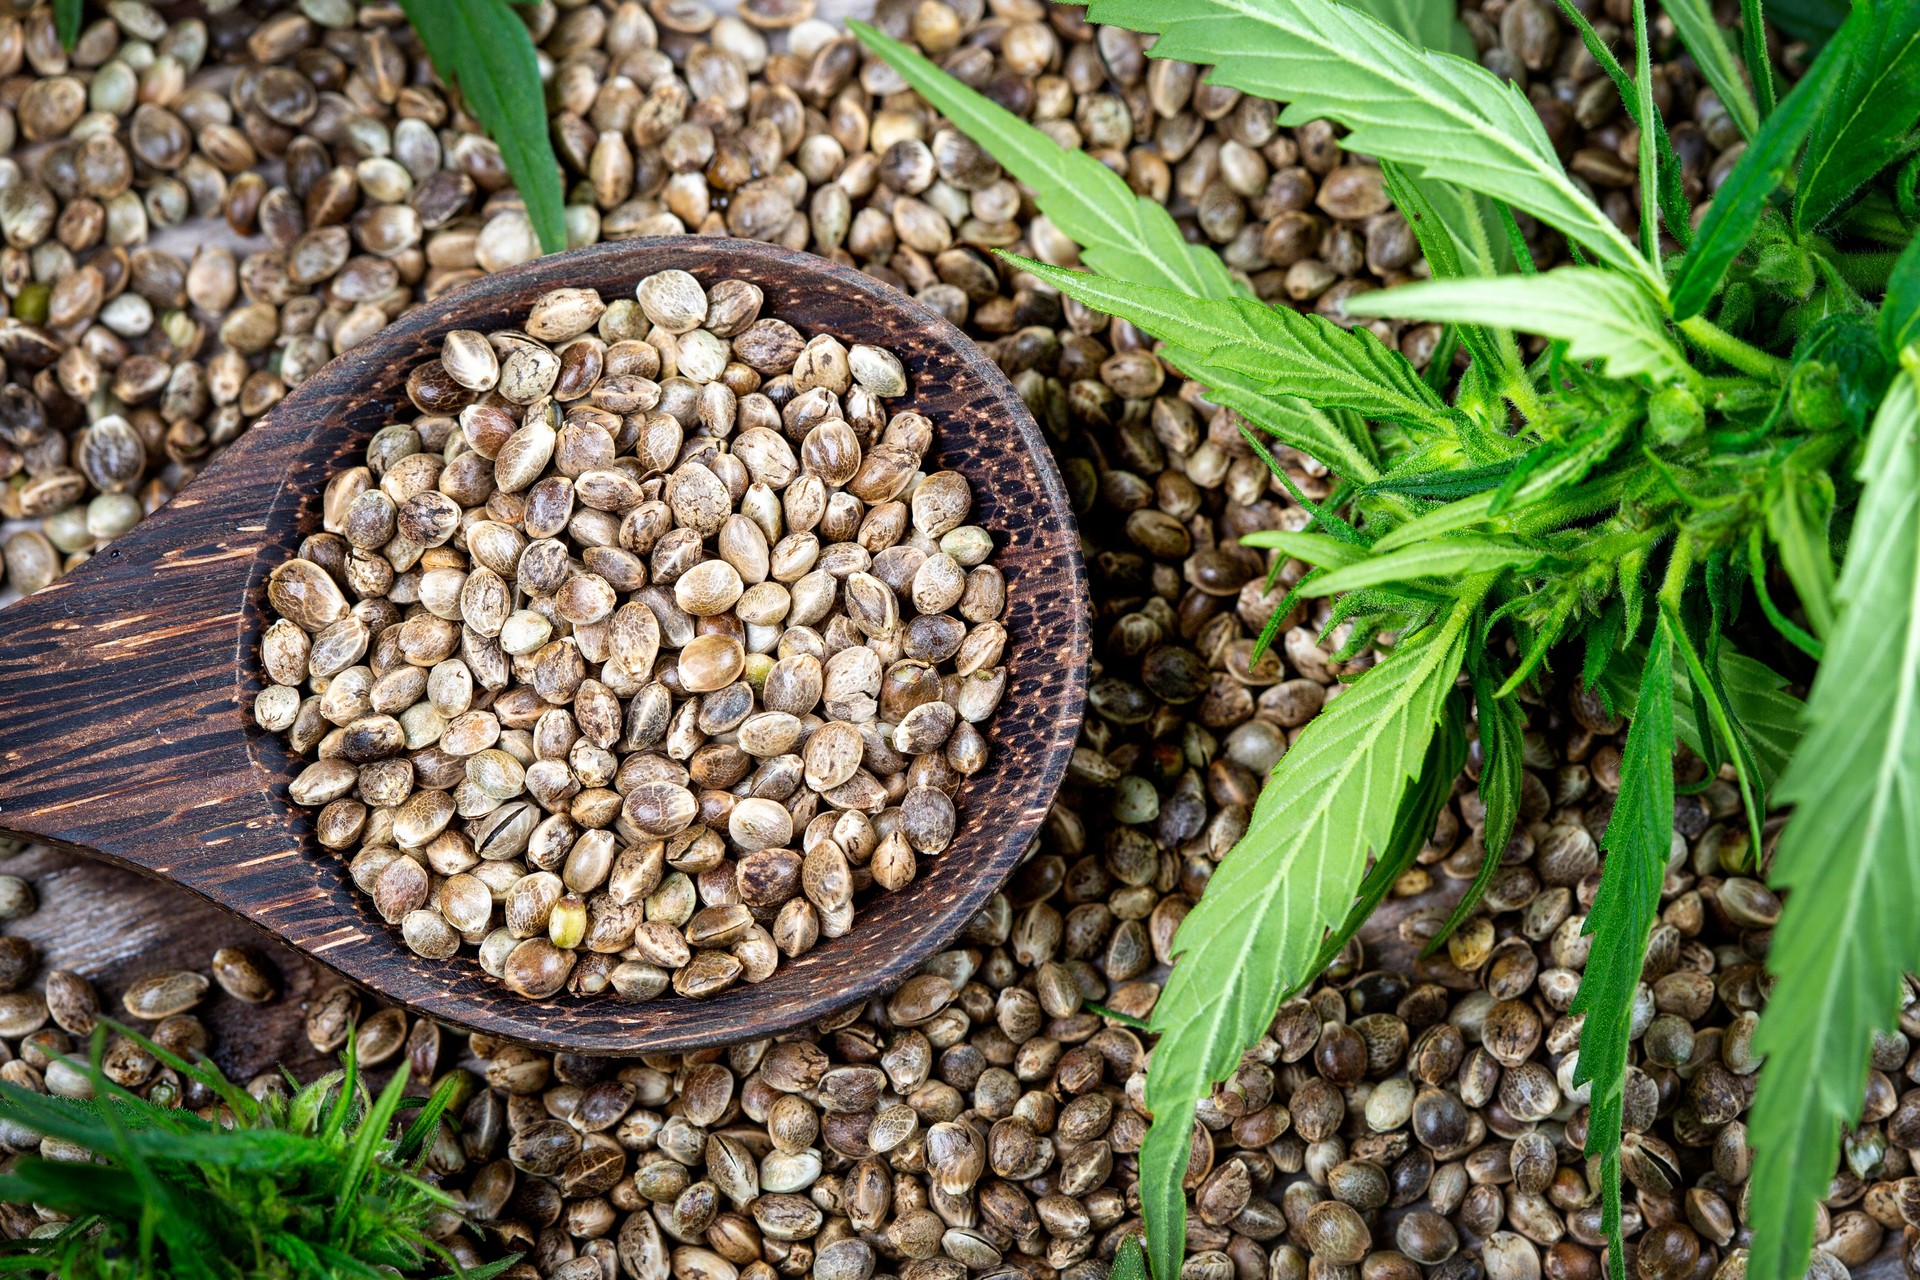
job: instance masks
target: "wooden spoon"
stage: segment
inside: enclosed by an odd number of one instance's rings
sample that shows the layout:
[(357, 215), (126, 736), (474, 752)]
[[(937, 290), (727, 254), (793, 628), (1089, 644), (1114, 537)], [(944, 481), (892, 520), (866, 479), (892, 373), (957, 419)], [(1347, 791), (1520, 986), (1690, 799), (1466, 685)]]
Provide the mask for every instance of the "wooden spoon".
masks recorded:
[[(1000, 370), (949, 322), (888, 286), (821, 258), (742, 240), (676, 237), (619, 241), (555, 255), (489, 276), (410, 313), (302, 383), (161, 511), (52, 586), (0, 612), (0, 830), (26, 840), (79, 849), (190, 888), (386, 998), (448, 1023), (574, 1053), (681, 1051), (786, 1031), (890, 989), (970, 922), (1027, 851), (1064, 775), (1082, 716), (1089, 649), (1088, 589), (1063, 481), (1029, 413)], [(467, 952), (444, 962), (414, 956), (314, 836), (312, 815), (287, 801), (284, 789), (303, 764), (253, 722), (266, 577), (319, 523), (320, 492), (334, 471), (355, 464), (371, 433), (397, 416), (412, 417), (404, 381), (450, 330), (518, 328), (535, 297), (557, 286), (595, 286), (606, 299), (629, 297), (640, 278), (676, 266), (710, 283), (733, 276), (763, 288), (765, 310), (802, 330), (885, 346), (903, 359), (911, 389), (901, 403), (933, 418), (938, 465), (964, 472), (974, 490), (973, 520), (992, 531), (1008, 586), (1008, 692), (987, 728), (991, 760), (956, 796), (961, 827), (949, 851), (924, 863), (914, 884), (864, 905), (851, 932), (783, 965), (773, 977), (697, 1003), (670, 993), (645, 1003), (561, 996), (535, 1003), (505, 992)]]

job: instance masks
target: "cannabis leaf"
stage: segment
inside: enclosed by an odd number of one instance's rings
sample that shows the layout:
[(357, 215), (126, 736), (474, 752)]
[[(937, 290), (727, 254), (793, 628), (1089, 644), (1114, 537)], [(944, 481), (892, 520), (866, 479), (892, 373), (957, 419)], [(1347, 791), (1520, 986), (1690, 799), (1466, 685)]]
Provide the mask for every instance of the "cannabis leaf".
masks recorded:
[(1347, 0), (1353, 7), (1369, 14), (1412, 43), (1423, 48), (1450, 52), (1464, 58), (1473, 58), (1477, 53), (1471, 34), (1457, 18), (1455, 5), (1449, 0)]
[(1424, 757), (1447, 693), (1461, 668), (1473, 599), (1463, 599), (1430, 634), (1407, 641), (1328, 704), (1276, 766), (1255, 807), (1247, 833), (1219, 864), (1203, 896), (1181, 926), (1172, 944), (1177, 960), (1151, 1020), (1159, 1035), (1146, 1085), (1146, 1101), (1154, 1120), (1140, 1153), (1141, 1193), (1156, 1276), (1177, 1276), (1183, 1252), (1185, 1203), (1182, 1188), (1196, 1103), (1236, 1065), (1242, 1046), (1253, 1043), (1272, 1017), (1283, 993), (1311, 978), (1309, 966), (1326, 930), (1347, 914), (1369, 850), (1386, 848), (1400, 798)]
[(1647, 128), (1643, 123), (1650, 114), (1658, 126), (1650, 128), (1658, 155), (1658, 200), (1668, 230), (1684, 248), (1691, 243), (1691, 206), (1686, 196), (1682, 179), (1682, 166), (1673, 149), (1669, 135), (1657, 112), (1642, 113), (1640, 92), (1605, 42), (1601, 39), (1588, 18), (1572, 0), (1557, 0), (1562, 13), (1579, 34), (1587, 51), (1613, 83), (1624, 107), (1637, 128)]
[(1312, 598), (1426, 577), (1455, 579), (1537, 563), (1543, 556), (1542, 550), (1502, 538), (1467, 534), (1439, 537), (1341, 567), (1309, 583), (1301, 583), (1300, 594)]
[(1092, 0), (1087, 20), (1159, 35), (1149, 56), (1214, 65), (1207, 81), (1289, 104), (1280, 121), (1287, 126), (1323, 118), (1348, 127), (1343, 148), (1403, 164), (1417, 172), (1454, 182), (1532, 214), (1570, 236), (1605, 262), (1639, 278), (1656, 295), (1664, 284), (1624, 235), (1565, 173), (1533, 108), (1519, 91), (1480, 66), (1450, 54), (1421, 50), (1378, 21), (1350, 7), (1311, 0)]
[[(1806, 704), (1787, 691), (1787, 679), (1765, 665), (1723, 645), (1719, 668), (1728, 699), (1728, 707), (1753, 754), (1765, 787), (1773, 788), (1800, 743)], [(1694, 693), (1691, 677), (1675, 678), (1673, 715), (1677, 739), (1704, 757), (1706, 752), (1694, 704)]]
[(1819, 225), (1876, 173), (1902, 153), (1920, 109), (1920, 0), (1882, 0), (1868, 5), (1875, 18), (1830, 99), (1823, 103), (1814, 121), (1800, 172), (1794, 208), (1794, 227), (1804, 234)]
[[(87, 1099), (52, 1096), (0, 1081), (0, 1120), (87, 1150), (92, 1161), (21, 1157), (0, 1180), (0, 1195), (13, 1203), (40, 1203), (72, 1216), (58, 1233), (9, 1243), (0, 1270), (65, 1276), (148, 1275), (187, 1277), (268, 1273), (294, 1280), (335, 1280), (449, 1269), (469, 1280), (490, 1280), (514, 1265), (518, 1254), (463, 1272), (432, 1229), (437, 1216), (457, 1209), (455, 1199), (419, 1176), (420, 1164), (458, 1085), (451, 1076), (427, 1098), (406, 1096), (408, 1070), (403, 1063), (377, 1098), (369, 1099), (350, 1040), (342, 1069), (326, 1073), (292, 1094), (256, 1099), (206, 1063), (191, 1063), (129, 1029), (104, 1021), (94, 1033), (86, 1062), (70, 1062), (92, 1086)], [(108, 1079), (101, 1066), (108, 1029), (128, 1037), (183, 1078), (196, 1081), (224, 1104), (221, 1123), (140, 1098)], [(411, 1107), (415, 1118), (397, 1138), (391, 1135), (398, 1115)]]
[(441, 80), (459, 89), (476, 119), (498, 146), (544, 251), (556, 252), (567, 247), (560, 171), (551, 146), (537, 54), (528, 29), (505, 0), (399, 0)]
[(1887, 285), (1882, 308), (1877, 320), (1877, 330), (1883, 353), (1890, 361), (1896, 360), (1903, 349), (1920, 335), (1920, 238), (1915, 238), (1899, 255)]
[[(1762, 663), (1738, 651), (1723, 641), (1719, 647), (1720, 686), (1726, 691), (1728, 707), (1755, 759), (1763, 782), (1770, 789), (1800, 744), (1805, 730), (1806, 704), (1789, 692), (1787, 679)], [(1588, 685), (1605, 694), (1618, 714), (1631, 719), (1637, 712), (1638, 687), (1631, 672), (1644, 662), (1644, 648), (1629, 644)], [(1694, 677), (1682, 664), (1674, 664), (1672, 701), (1675, 737), (1704, 758), (1709, 751), (1695, 706)]]
[(1010, 254), (1002, 254), (1008, 261), (1096, 310), (1128, 320), (1148, 332), (1189, 351), (1200, 359), (1195, 373), (1205, 382), (1213, 368), (1265, 380), (1268, 387), (1326, 408), (1337, 408), (1422, 426), (1452, 428), (1455, 416), (1401, 355), (1385, 347), (1368, 330), (1347, 331), (1320, 316), (1304, 314), (1246, 299), (1204, 299), (1146, 285), (1066, 270)]
[(1264, 549), (1277, 549), (1296, 559), (1317, 567), (1336, 568), (1362, 561), (1366, 557), (1364, 548), (1321, 534), (1280, 529), (1256, 531), (1241, 538), (1242, 545)]
[(1751, 1280), (1785, 1280), (1803, 1274), (1812, 1242), (1815, 1203), (1827, 1193), (1841, 1130), (1859, 1116), (1871, 1033), (1895, 1025), (1904, 974), (1920, 951), (1920, 694), (1920, 399), (1911, 365), (1891, 386), (1876, 416), (1858, 474), (1864, 487), (1838, 589), (1839, 616), (1808, 700), (1806, 735), (1779, 786), (1780, 799), (1801, 806), (1777, 845), (1771, 881), (1790, 890), (1766, 963), (1777, 979), (1754, 1042), (1767, 1059), (1748, 1123), (1756, 1157), (1750, 1190), (1754, 1237), (1747, 1266)]
[(1699, 314), (1717, 290), (1727, 270), (1751, 236), (1763, 208), (1785, 180), (1800, 146), (1842, 80), (1876, 19), (1873, 9), (1865, 5), (1855, 9), (1837, 35), (1791, 92), (1770, 115), (1712, 199), (1693, 246), (1683, 262), (1671, 290), (1672, 315), (1683, 320)]
[(1669, 16), (1700, 71), (1719, 98), (1744, 138), (1751, 140), (1760, 127), (1757, 107), (1729, 43), (1728, 34), (1715, 22), (1709, 0), (1663, 0), (1662, 9)]
[(1705, 655), (1717, 647), (1718, 622), (1703, 623), (1702, 611), (1663, 593), (1659, 600), (1662, 617), (1668, 622), (1674, 650), (1689, 674), (1701, 722), (1699, 726), (1703, 757), (1710, 771), (1717, 771), (1723, 761), (1733, 765), (1753, 848), (1758, 851), (1763, 841), (1762, 822), (1766, 809), (1765, 785), (1750, 742), (1740, 730), (1728, 702), (1719, 668), (1708, 666)]
[(1327, 935), (1308, 972), (1321, 973), (1358, 932), (1433, 835), (1440, 810), (1444, 808), (1467, 757), (1465, 699), (1457, 688), (1450, 694), (1416, 779), (1403, 796), (1387, 844), (1377, 851), (1345, 919)]
[(1423, 949), (1422, 955), (1432, 955), (1473, 913), (1498, 870), (1517, 821), (1524, 761), (1524, 713), (1517, 697), (1499, 698), (1495, 693), (1500, 682), (1487, 654), (1484, 632), (1469, 644), (1468, 663), (1483, 759), (1478, 789), (1483, 805), (1482, 845), (1484, 852), (1482, 864), (1467, 890), (1436, 934)]
[(1624, 1280), (1619, 1149), (1633, 1006), (1672, 845), (1674, 809), (1672, 643), (1665, 620), (1657, 623), (1642, 677), (1636, 710), (1623, 751), (1618, 798), (1603, 840), (1606, 854), (1600, 886), (1582, 932), (1595, 940), (1571, 1013), (1584, 1016), (1573, 1082), (1592, 1084), (1586, 1154), (1600, 1157), (1603, 1200), (1603, 1228), (1610, 1239), (1609, 1267), (1613, 1280)]
[(1363, 484), (1375, 480), (1380, 474), (1370, 429), (1357, 415), (1344, 411), (1329, 413), (1294, 396), (1276, 394), (1266, 389), (1267, 379), (1227, 369), (1181, 347), (1169, 346), (1159, 351), (1160, 358), (1183, 377), (1207, 387), (1209, 401), (1239, 413), (1249, 424), (1317, 460), (1337, 474)]
[[(1440, 280), (1495, 276), (1491, 246), (1477, 207), (1481, 198), (1437, 180), (1418, 181), (1393, 161), (1384, 161), (1381, 166), (1387, 192), (1414, 233), (1433, 277)], [(1457, 324), (1454, 329), (1478, 366), (1526, 412), (1537, 409), (1537, 398), (1525, 373), (1512, 333), (1503, 325)], [(1436, 204), (1435, 197), (1451, 201), (1451, 220)]]
[(944, 72), (917, 51), (860, 21), (848, 22), (856, 37), (904, 78), (932, 106), (1034, 192), (1037, 205), (1055, 227), (1082, 247), (1082, 261), (1101, 274), (1152, 284), (1201, 297), (1227, 298), (1244, 293), (1217, 256), (1205, 245), (1189, 245), (1166, 208), (1143, 196), (1137, 196), (1119, 175), (1084, 150), (1064, 148), (1034, 126)]
[[(1373, 545), (1378, 554), (1505, 517), (1510, 519), (1529, 510), (1535, 504), (1557, 499), (1565, 510), (1573, 513), (1605, 500), (1584, 495), (1575, 487), (1618, 447), (1639, 420), (1637, 415), (1622, 412), (1594, 424), (1566, 444), (1544, 443), (1535, 447), (1542, 460), (1521, 472), (1518, 466), (1499, 487), (1481, 491), (1430, 510), (1380, 536)], [(1535, 456), (1531, 453), (1519, 461), (1527, 462)]]
[(1563, 267), (1539, 275), (1432, 281), (1354, 295), (1344, 303), (1350, 315), (1468, 324), (1512, 324), (1546, 337), (1567, 342), (1571, 358), (1603, 362), (1607, 373), (1617, 378), (1645, 374), (1662, 383), (1692, 377), (1682, 353), (1667, 334), (1657, 302), (1622, 274), (1589, 267)]
[[(1632, 11), (1635, 48), (1634, 107), (1630, 113), (1639, 131), (1637, 156), (1640, 185), (1640, 232), (1643, 252), (1658, 272), (1661, 255), (1659, 232), (1659, 170), (1661, 166), (1660, 142), (1666, 139), (1665, 127), (1654, 101), (1646, 0), (1633, 0)], [(1690, 224), (1687, 215), (1676, 216), (1677, 234), (1684, 236)]]
[(1777, 547), (1782, 568), (1786, 571), (1816, 637), (1826, 635), (1832, 627), (1834, 572), (1829, 533), (1835, 495), (1832, 479), (1825, 466), (1818, 463), (1803, 465), (1799, 457), (1790, 455), (1771, 479), (1766, 512), (1766, 529)]
[[(1232, 298), (1245, 293), (1217, 256), (1204, 245), (1189, 245), (1165, 207), (1133, 192), (1115, 172), (1082, 150), (1062, 148), (1047, 135), (938, 68), (917, 51), (859, 21), (848, 24), (861, 41), (904, 78), (951, 123), (992, 154), (1002, 167), (1034, 192), (1036, 204), (1057, 229), (1082, 246), (1082, 261), (1102, 274), (1161, 286), (1199, 297)], [(1172, 346), (1161, 356), (1184, 376), (1208, 385), (1214, 402), (1235, 410), (1259, 429), (1308, 454), (1341, 475), (1366, 483), (1380, 474), (1366, 423), (1346, 414), (1332, 415), (1295, 397), (1266, 391), (1267, 380), (1204, 365), (1201, 356)], [(1444, 11), (1451, 22), (1451, 7), (1412, 0), (1388, 0), (1423, 14)]]
[[(1204, 245), (1189, 245), (1165, 207), (1133, 192), (1114, 171), (1082, 150), (1062, 148), (1052, 138), (940, 69), (917, 51), (857, 20), (849, 23), (857, 38), (896, 71), (951, 123), (992, 154), (1002, 167), (1034, 192), (1036, 205), (1057, 229), (1082, 246), (1082, 261), (1101, 274), (1154, 284), (1199, 297), (1232, 298), (1245, 293), (1217, 256)], [(1174, 347), (1161, 354), (1182, 375), (1207, 384), (1215, 402), (1236, 411), (1254, 425), (1343, 475), (1366, 483), (1380, 474), (1366, 424), (1350, 415), (1330, 415), (1294, 396), (1268, 393), (1266, 382), (1215, 367), (1202, 372), (1202, 357)], [(1382, 0), (1424, 15), (1442, 12), (1451, 23), (1451, 6), (1426, 0)]]
[(1143, 1032), (1150, 1030), (1146, 1020), (1118, 1011), (1096, 1001), (1084, 1001), (1082, 1007), (1100, 1017)]
[(1148, 1280), (1145, 1257), (1137, 1234), (1130, 1234), (1122, 1241), (1107, 1280)]

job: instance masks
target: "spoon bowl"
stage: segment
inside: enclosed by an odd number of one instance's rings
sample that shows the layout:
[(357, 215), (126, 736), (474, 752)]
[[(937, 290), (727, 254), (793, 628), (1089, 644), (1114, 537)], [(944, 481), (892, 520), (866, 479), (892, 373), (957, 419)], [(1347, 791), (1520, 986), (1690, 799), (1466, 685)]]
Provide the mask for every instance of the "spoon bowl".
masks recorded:
[[(821, 258), (744, 240), (672, 237), (618, 241), (551, 256), (480, 279), (408, 314), (304, 381), (156, 515), (47, 588), (0, 613), (0, 831), (21, 839), (85, 851), (191, 889), (383, 997), (446, 1023), (556, 1050), (594, 1054), (685, 1051), (788, 1031), (890, 989), (970, 922), (1027, 852), (1063, 778), (1082, 718), (1089, 649), (1089, 595), (1063, 481), (1030, 415), (1000, 370), (947, 320), (882, 283)], [(765, 310), (802, 330), (890, 348), (908, 370), (909, 393), (891, 407), (917, 409), (935, 422), (934, 459), (970, 480), (974, 521), (992, 532), (1008, 595), (1007, 695), (985, 729), (990, 761), (955, 797), (961, 823), (953, 843), (907, 887), (863, 904), (851, 931), (783, 964), (771, 978), (699, 1002), (668, 993), (645, 1003), (562, 995), (536, 1002), (508, 993), (466, 952), (443, 962), (414, 955), (350, 880), (344, 860), (317, 844), (311, 814), (288, 801), (286, 786), (305, 764), (253, 721), (267, 576), (318, 526), (322, 488), (406, 402), (408, 371), (437, 354), (448, 330), (516, 328), (537, 296), (559, 286), (595, 286), (605, 298), (630, 297), (638, 280), (666, 268), (684, 268), (705, 283), (746, 278), (764, 290)]]

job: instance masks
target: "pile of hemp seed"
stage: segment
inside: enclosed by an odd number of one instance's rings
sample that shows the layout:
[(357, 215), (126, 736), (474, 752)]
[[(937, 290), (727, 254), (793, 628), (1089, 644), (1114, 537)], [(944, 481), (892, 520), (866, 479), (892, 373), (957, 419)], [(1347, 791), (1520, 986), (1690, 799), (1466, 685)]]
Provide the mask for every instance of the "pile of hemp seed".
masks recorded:
[[(1080, 514), (1097, 615), (1090, 711), (1072, 774), (1029, 861), (965, 933), (896, 992), (785, 1040), (681, 1057), (602, 1062), (454, 1035), (333, 986), (294, 1010), (316, 1050), (335, 1051), (358, 1016), (363, 1059), (469, 1074), (459, 1125), (437, 1135), (430, 1166), (466, 1209), (448, 1244), (465, 1260), (525, 1251), (517, 1277), (666, 1280), (1099, 1280), (1137, 1216), (1145, 1040), (1088, 1002), (1137, 1018), (1152, 1009), (1175, 928), (1245, 824), (1263, 777), (1343, 674), (1303, 610), (1258, 664), (1251, 641), (1279, 599), (1238, 535), (1304, 519), (1219, 409), (1157, 362), (1145, 337), (1011, 275), (986, 250), (1007, 246), (1066, 261), (1072, 251), (991, 162), (801, 0), (749, 0), (737, 19), (690, 0), (545, 2), (520, 9), (552, 67), (549, 94), (573, 240), (723, 231), (825, 253), (907, 290), (962, 324), (1004, 367), (1050, 437)], [(0, 295), (0, 476), (8, 585), (34, 591), (151, 512), (292, 386), (417, 302), (538, 251), (496, 149), (433, 81), (394, 3), (205, 4), (191, 17), (115, 0), (66, 55), (44, 6), (0, 22)], [(1480, 862), (1478, 794), (1463, 782), (1368, 948), (1351, 948), (1200, 1109), (1184, 1280), (1598, 1280), (1604, 1264), (1566, 1018), (1619, 767), (1620, 722), (1563, 688), (1530, 705), (1523, 818), (1481, 912), (1431, 960), (1412, 960)], [(1196, 69), (1145, 59), (1141, 40), (1039, 0), (883, 0), (874, 20), (1057, 138), (1100, 155), (1209, 242), (1267, 298), (1339, 316), (1341, 299), (1417, 272), (1417, 247), (1370, 166), (1322, 123), (1279, 129), (1273, 105), (1200, 84)], [(1740, 1280), (1753, 1029), (1776, 900), (1757, 882), (1734, 789), (1717, 781), (1680, 802), (1627, 1097), (1628, 1271), (1644, 1280)], [(222, 1057), (199, 1014), (292, 987), (267, 959), (235, 952), (107, 994), (0, 938), (0, 1078), (60, 1092), (80, 1087), (56, 1059), (105, 1007), (177, 1045)], [(1606, 80), (1547, 0), (1481, 0), (1462, 13), (1486, 66), (1521, 83), (1574, 174), (1631, 227), (1635, 136)], [(1820, 1224), (1813, 1274), (1837, 1280), (1914, 1236), (1920, 1120), (1920, 1006), (1875, 1049), (1864, 1124), (1849, 1136)], [(1658, 17), (1654, 90), (1697, 201), (1738, 158), (1737, 131)], [(197, 1088), (121, 1046), (113, 1065), (128, 1086), (205, 1107)], [(1321, 467), (1282, 450), (1291, 478), (1311, 498), (1331, 488)], [(1589, 14), (1618, 51), (1628, 6), (1609, 0)], [(32, 888), (0, 879), (0, 919), (32, 908)], [(1434, 330), (1379, 327), (1421, 364)], [(0, 1226), (18, 1236), (43, 1222), (30, 1206), (7, 1206)]]
[(704, 997), (771, 978), (779, 965), (855, 928), (856, 895), (905, 889), (925, 859), (947, 853), (961, 818), (954, 793), (988, 762), (983, 731), (1006, 693), (1007, 589), (965, 474), (937, 466), (938, 421), (896, 402), (910, 390), (900, 358), (885, 348), (802, 331), (766, 309), (757, 284), (666, 269), (642, 278), (629, 299), (574, 285), (543, 292), (516, 329), (452, 331), (408, 373), (404, 417), (373, 432), (359, 464), (327, 480), (321, 529), (270, 572), (255, 720), (307, 759), (286, 792), (414, 955), (447, 962), (472, 945), (481, 968), (516, 996)]

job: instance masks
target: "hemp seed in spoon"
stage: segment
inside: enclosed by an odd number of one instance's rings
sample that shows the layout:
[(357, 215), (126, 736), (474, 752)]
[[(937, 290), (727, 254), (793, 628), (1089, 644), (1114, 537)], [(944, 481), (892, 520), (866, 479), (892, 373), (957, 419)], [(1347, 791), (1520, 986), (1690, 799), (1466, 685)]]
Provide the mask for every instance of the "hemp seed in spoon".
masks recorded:
[(771, 976), (782, 961), (849, 931), (866, 892), (900, 890), (954, 839), (958, 786), (987, 762), (983, 725), (1004, 695), (1005, 585), (960, 473), (926, 469), (937, 425), (896, 402), (910, 389), (896, 355), (764, 316), (759, 287), (667, 270), (610, 305), (592, 288), (558, 288), (537, 300), (519, 330), (455, 331), (408, 377), (406, 414), (372, 436), (363, 462), (329, 479), (320, 531), (271, 574), (256, 719), (309, 761), (288, 788), (379, 913), (419, 956), (460, 964), (463, 951), (519, 996), (706, 997)]

